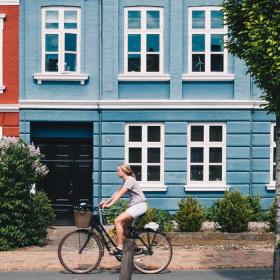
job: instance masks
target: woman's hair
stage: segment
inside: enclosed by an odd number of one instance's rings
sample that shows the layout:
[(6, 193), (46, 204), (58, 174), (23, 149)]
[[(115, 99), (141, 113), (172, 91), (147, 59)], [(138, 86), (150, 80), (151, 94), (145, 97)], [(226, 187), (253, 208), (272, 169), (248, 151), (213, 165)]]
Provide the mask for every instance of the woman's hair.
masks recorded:
[(129, 176), (131, 176), (135, 178), (135, 175), (131, 168), (128, 164), (122, 163), (123, 164), (119, 164), (119, 166), (124, 173)]

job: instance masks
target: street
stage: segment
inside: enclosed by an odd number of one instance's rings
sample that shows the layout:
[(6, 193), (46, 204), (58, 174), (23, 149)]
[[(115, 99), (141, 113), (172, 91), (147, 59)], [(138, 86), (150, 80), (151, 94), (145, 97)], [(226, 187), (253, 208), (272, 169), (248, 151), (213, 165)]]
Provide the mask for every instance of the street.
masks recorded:
[[(272, 280), (272, 270), (268, 269), (239, 270), (227, 270), (195, 270), (179, 271), (165, 272), (160, 274), (154, 275), (146, 275), (137, 273), (133, 273), (132, 280), (156, 280), (158, 279), (163, 280), (167, 279), (178, 280)], [(0, 280), (12, 280), (16, 279), (25, 280), (96, 280), (110, 280), (119, 279), (119, 273), (115, 271), (95, 271), (89, 274), (81, 275), (70, 274), (66, 272), (56, 271), (0, 271)]]

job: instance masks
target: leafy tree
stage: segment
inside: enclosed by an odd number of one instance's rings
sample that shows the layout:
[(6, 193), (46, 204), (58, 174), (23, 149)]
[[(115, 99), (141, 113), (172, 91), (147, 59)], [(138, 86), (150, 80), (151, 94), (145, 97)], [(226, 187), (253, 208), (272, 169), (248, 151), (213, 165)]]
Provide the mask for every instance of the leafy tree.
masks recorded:
[(263, 93), (261, 97), (264, 101), (264, 108), (270, 113), (275, 113), (276, 117), (277, 141), (276, 190), (276, 201), (275, 205), (276, 219), (274, 261), (273, 280), (280, 279), (280, 164), (279, 160), (280, 156), (280, 136), (280, 65), (280, 0), (223, 0), (223, 7), (225, 15), (225, 20), (228, 27), (228, 39), (227, 46), (230, 52), (239, 58), (244, 60), (248, 68), (248, 72), (253, 76), (257, 85), (262, 89)]

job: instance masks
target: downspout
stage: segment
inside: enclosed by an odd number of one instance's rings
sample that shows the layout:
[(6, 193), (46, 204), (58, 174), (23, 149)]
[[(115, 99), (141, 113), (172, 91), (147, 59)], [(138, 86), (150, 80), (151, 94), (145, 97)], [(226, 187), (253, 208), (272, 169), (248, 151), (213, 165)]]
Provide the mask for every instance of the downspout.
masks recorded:
[[(249, 182), (249, 195), (250, 197), (253, 196), (252, 178), (253, 172), (252, 173), (253, 168), (253, 164), (252, 159), (253, 161), (252, 153), (253, 143), (252, 139), (253, 135), (253, 106), (250, 111), (250, 165)], [(253, 79), (251, 75), (250, 76), (250, 100), (253, 101)]]
[(101, 152), (102, 146), (102, 112), (100, 106), (100, 102), (102, 97), (103, 87), (103, 66), (102, 62), (103, 54), (103, 6), (103, 0), (100, 0), (99, 9), (99, 87), (97, 107), (98, 113), (99, 122), (98, 149), (98, 201), (99, 203), (102, 198), (102, 150)]

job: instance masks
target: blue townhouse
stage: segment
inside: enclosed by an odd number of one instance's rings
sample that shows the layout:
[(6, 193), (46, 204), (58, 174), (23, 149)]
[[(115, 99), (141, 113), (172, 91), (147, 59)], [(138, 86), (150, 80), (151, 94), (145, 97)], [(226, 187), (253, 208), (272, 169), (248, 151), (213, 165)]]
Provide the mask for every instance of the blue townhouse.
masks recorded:
[(261, 195), (264, 209), (268, 208), (274, 195), (275, 185), (275, 146), (274, 139), (275, 117), (266, 113), (261, 107), (260, 92), (247, 72), (244, 62), (232, 56), (223, 45), (227, 31), (221, 9), (221, 0), (21, 0), (20, 18), (20, 134), (23, 139), (39, 145), (50, 171), (42, 185), (52, 200), (57, 214), (57, 224), (71, 224), (72, 206), (86, 200), (89, 205), (96, 204), (101, 197), (109, 197), (121, 183), (115, 174), (118, 163), (126, 162), (131, 165), (147, 196), (149, 205), (175, 213), (180, 199), (190, 195), (196, 196), (206, 207), (218, 198), (222, 198), (226, 190), (235, 189), (247, 195)]

